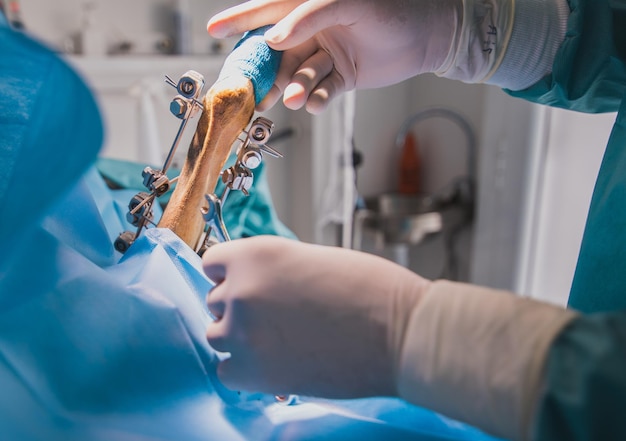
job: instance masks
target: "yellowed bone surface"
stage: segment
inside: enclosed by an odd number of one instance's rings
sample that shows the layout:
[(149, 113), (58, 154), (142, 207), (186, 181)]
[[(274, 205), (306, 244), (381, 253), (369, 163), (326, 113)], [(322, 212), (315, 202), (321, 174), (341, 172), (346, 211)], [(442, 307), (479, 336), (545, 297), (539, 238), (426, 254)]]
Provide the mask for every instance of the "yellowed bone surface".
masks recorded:
[(242, 76), (221, 79), (213, 85), (204, 98), (204, 109), (199, 121), (177, 184), (158, 226), (170, 229), (191, 247), (195, 249), (205, 227), (200, 208), (206, 207), (205, 194), (214, 192), (219, 175), (227, 160), (233, 143), (248, 124), (253, 116), (255, 104), (254, 89), (250, 80)]

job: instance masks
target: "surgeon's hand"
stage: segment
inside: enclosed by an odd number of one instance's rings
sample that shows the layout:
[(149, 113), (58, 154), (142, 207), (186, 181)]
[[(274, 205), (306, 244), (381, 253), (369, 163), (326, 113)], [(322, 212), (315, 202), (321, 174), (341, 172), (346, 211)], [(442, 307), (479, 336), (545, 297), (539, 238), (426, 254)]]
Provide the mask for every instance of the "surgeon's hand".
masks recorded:
[(216, 319), (207, 329), (207, 339), (216, 350), (231, 353), (231, 357), (218, 366), (218, 376), (231, 389), (274, 394), (297, 394), (335, 398), (396, 395), (395, 373), (407, 323), (411, 314), (430, 282), (391, 262), (375, 256), (355, 251), (307, 244), (281, 238), (267, 236), (238, 240), (213, 246), (203, 256), (204, 271), (218, 285), (207, 295), (207, 305)]
[(269, 24), (276, 24), (265, 35), (268, 44), (274, 49), (284, 51), (282, 63), (274, 87), (259, 105), (258, 110), (271, 108), (284, 92), (284, 103), (288, 108), (297, 109), (303, 106), (311, 113), (320, 113), (332, 98), (345, 91), (355, 88), (373, 88), (396, 83), (420, 73), (438, 71), (455, 45), (463, 9), (462, 0), (308, 0), (252, 0), (219, 13), (210, 20), (207, 27), (212, 36), (221, 38)]

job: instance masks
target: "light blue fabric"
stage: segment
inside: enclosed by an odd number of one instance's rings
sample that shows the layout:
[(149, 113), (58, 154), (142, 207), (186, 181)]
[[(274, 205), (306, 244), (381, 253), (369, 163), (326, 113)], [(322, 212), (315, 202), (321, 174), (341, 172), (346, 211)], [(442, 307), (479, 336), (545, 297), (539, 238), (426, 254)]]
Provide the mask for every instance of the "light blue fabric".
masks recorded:
[(225, 389), (216, 378), (215, 369), (219, 355), (208, 346), (203, 333), (210, 319), (202, 301), (212, 284), (202, 272), (200, 258), (168, 229), (150, 229), (135, 242), (120, 261), (110, 242), (125, 221), (115, 206), (123, 206), (129, 194), (117, 193), (106, 195), (106, 188), (92, 169), (59, 203), (13, 254), (10, 267), (0, 282), (0, 382), (0, 426), (3, 440), (145, 440), (237, 440), (304, 439), (491, 440), (481, 432), (397, 400), (378, 399), (337, 402), (303, 399), (304, 404), (288, 407), (275, 404), (271, 396), (242, 394)]
[[(72, 185), (95, 156), (101, 145), (103, 132), (97, 108), (91, 93), (72, 71), (55, 54), (29, 39), (26, 35), (12, 30), (5, 25), (0, 28), (0, 243), (19, 243), (21, 234), (35, 224), (60, 195)], [(80, 145), (80, 149), (69, 148)]]
[(92, 96), (79, 78), (50, 52), (20, 34), (0, 28), (0, 244), (0, 437), (3, 441), (218, 440), (418, 440), (491, 440), (481, 432), (395, 399), (340, 401), (303, 400), (303, 404), (284, 406), (275, 403), (273, 397), (240, 393), (225, 389), (216, 378), (215, 369), (220, 356), (207, 343), (203, 332), (210, 319), (202, 301), (211, 284), (202, 272), (200, 258), (169, 230), (153, 228), (140, 237), (121, 258), (110, 243), (126, 226), (124, 216), (131, 192), (110, 193), (90, 164), (94, 160), (102, 138), (100, 119)]
[(264, 40), (264, 33), (271, 26), (266, 26), (247, 32), (237, 44), (226, 60), (219, 76), (221, 78), (233, 75), (242, 75), (250, 79), (254, 88), (256, 105), (260, 103), (270, 90), (275, 80), (282, 57), (282, 52), (271, 49)]
[[(493, 439), (474, 429), (392, 398), (340, 401), (302, 399), (303, 404), (284, 406), (275, 403), (273, 397), (240, 393), (225, 389), (216, 378), (215, 370), (219, 355), (207, 343), (203, 333), (210, 319), (202, 301), (211, 284), (202, 272), (200, 258), (169, 230), (153, 228), (140, 237), (118, 262), (120, 256), (111, 248), (111, 239), (124, 222), (113, 208), (101, 215), (94, 197), (106, 189), (93, 169), (59, 202), (13, 253), (10, 267), (0, 282), (0, 385), (0, 427), (3, 440), (248, 440), (297, 439), (368, 440), (383, 439), (406, 440), (464, 440), (487, 441)], [(120, 202), (114, 193), (102, 200), (122, 205), (127, 195)]]

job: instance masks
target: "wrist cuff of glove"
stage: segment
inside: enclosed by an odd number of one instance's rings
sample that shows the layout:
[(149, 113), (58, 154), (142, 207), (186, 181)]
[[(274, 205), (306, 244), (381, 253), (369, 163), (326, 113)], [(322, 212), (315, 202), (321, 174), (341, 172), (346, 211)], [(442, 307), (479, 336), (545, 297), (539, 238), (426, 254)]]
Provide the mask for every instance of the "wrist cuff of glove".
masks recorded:
[(570, 10), (566, 0), (464, 0), (464, 12), (461, 29), (454, 45), (442, 66), (436, 74), (442, 77), (473, 83), (483, 82), (514, 90), (522, 90), (537, 82), (550, 72), (557, 51), (564, 39)]
[(515, 440), (525, 438), (534, 416), (534, 408), (538, 400), (545, 362), (549, 348), (556, 336), (577, 315), (572, 311), (522, 298), (509, 293), (458, 283), (439, 281), (433, 283), (414, 311), (409, 321), (399, 362), (397, 385), (399, 395), (406, 400), (476, 426), (495, 435)]
[(445, 61), (436, 73), (438, 76), (470, 83), (481, 83), (491, 76), (501, 63), (511, 36), (515, 12), (514, 0), (463, 0), (463, 14), (461, 28), (455, 40), (455, 45), (451, 49)]
[(557, 51), (564, 40), (570, 11), (566, 0), (517, 0), (515, 4), (515, 18), (509, 43), (501, 63), (490, 78), (486, 79), (486, 83), (513, 90), (522, 90), (532, 85), (551, 72), (554, 59)]

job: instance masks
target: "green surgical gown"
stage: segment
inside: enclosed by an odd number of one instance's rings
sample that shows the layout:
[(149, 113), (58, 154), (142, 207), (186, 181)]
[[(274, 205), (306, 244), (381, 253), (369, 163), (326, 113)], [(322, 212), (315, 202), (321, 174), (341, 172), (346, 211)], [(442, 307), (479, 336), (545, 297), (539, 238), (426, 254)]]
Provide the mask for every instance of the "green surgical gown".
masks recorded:
[(583, 313), (558, 336), (548, 356), (544, 390), (538, 406), (536, 424), (532, 431), (536, 440), (626, 440), (626, 285), (626, 99), (626, 0), (569, 0), (571, 11), (565, 40), (558, 52), (551, 74), (527, 90), (509, 93), (535, 102), (585, 112), (618, 112), (596, 183), (568, 304)]

